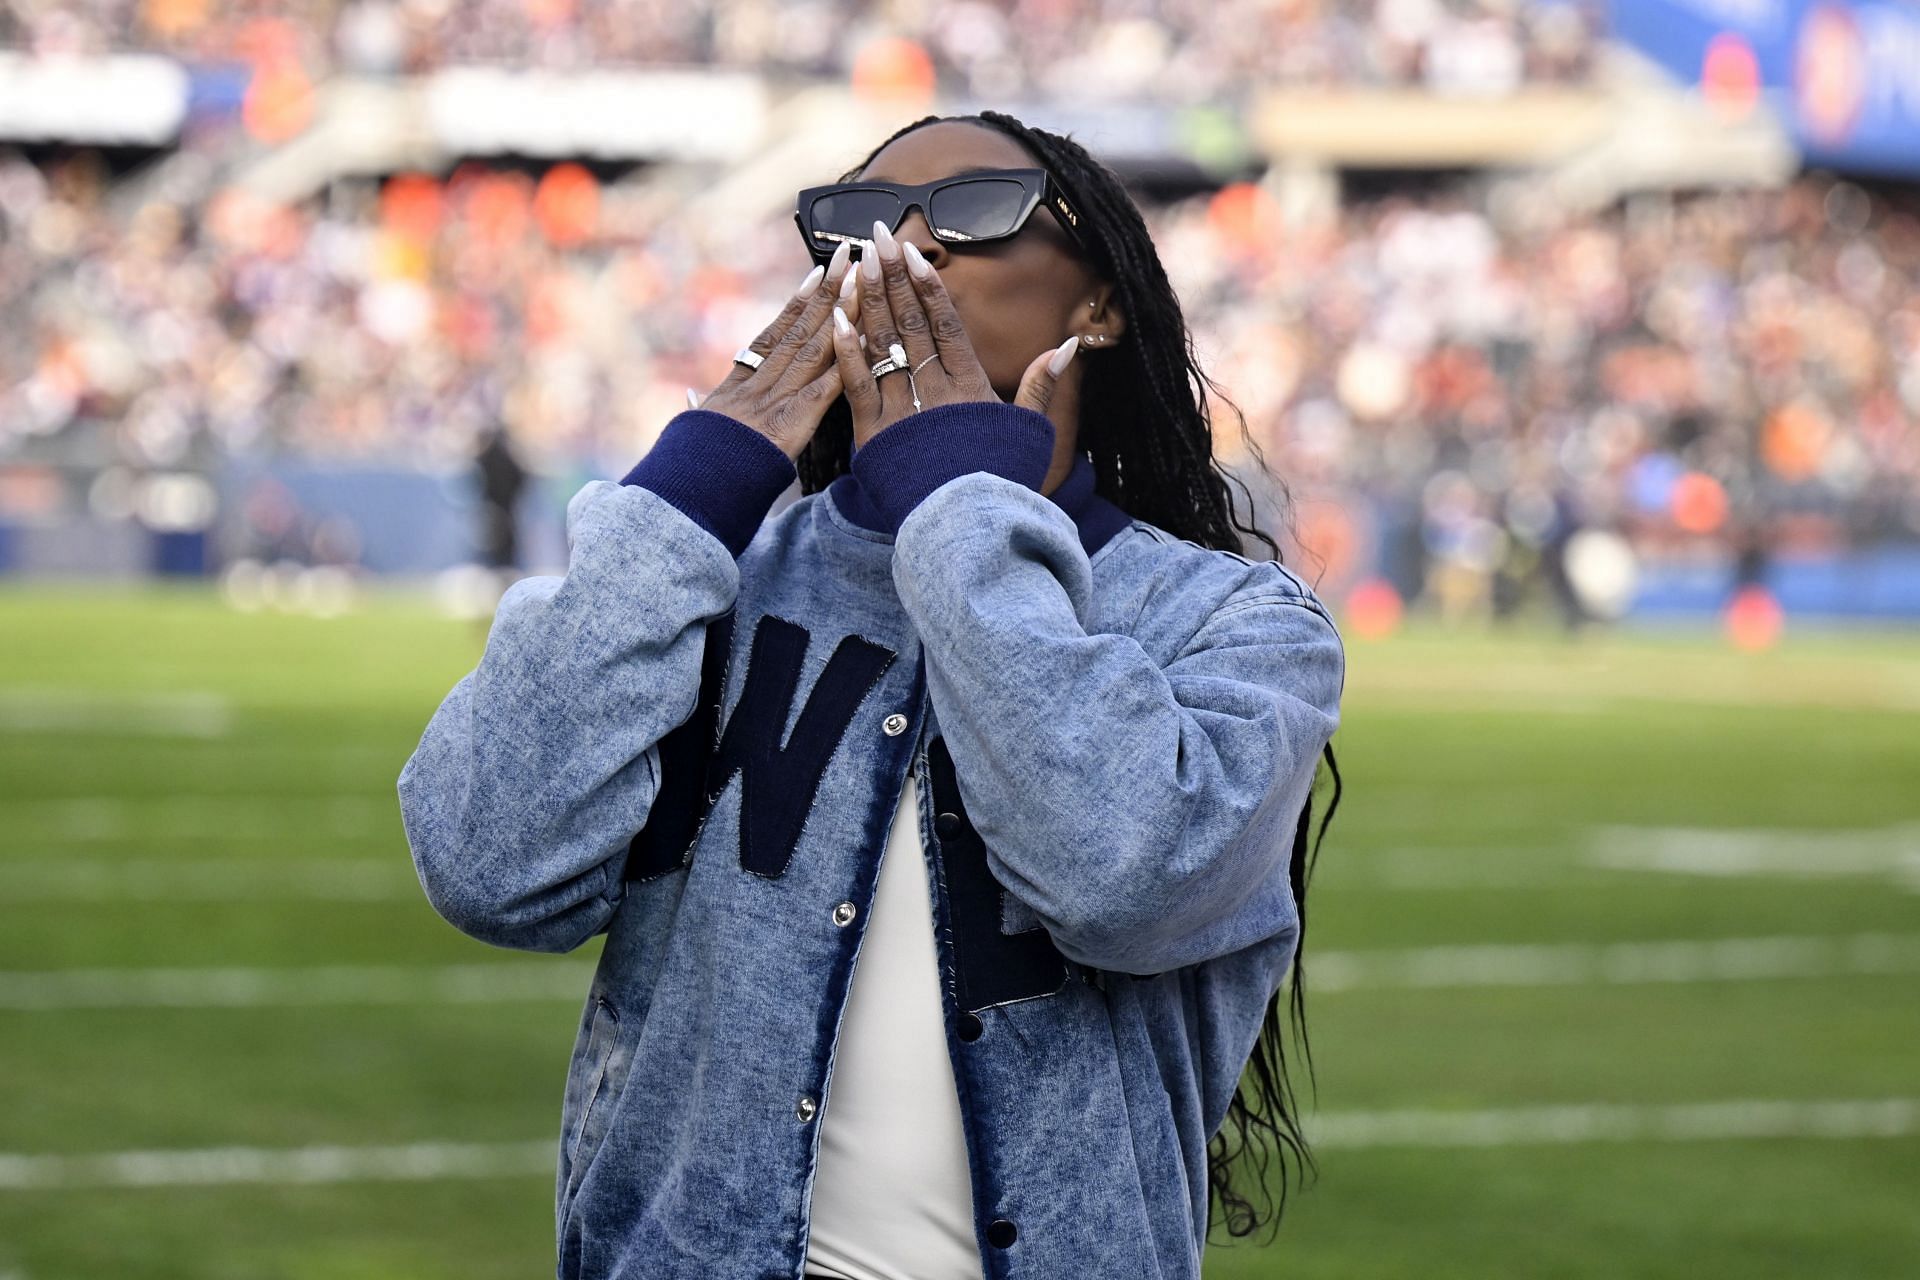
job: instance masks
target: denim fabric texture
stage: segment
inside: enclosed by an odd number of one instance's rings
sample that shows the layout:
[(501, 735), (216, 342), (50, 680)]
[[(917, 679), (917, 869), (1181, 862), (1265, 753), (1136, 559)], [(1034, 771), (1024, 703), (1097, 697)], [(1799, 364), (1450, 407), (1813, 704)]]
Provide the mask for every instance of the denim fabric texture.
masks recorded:
[(517, 581), (500, 600), (482, 658), (447, 694), (397, 780), (401, 812), (419, 879), (433, 908), (460, 931), (495, 946), (562, 954), (606, 934), (565, 1079), (556, 1170), (557, 1275), (563, 1280), (797, 1280), (803, 1273), (820, 1110), (830, 1105), (833, 1051), (888, 832), (909, 768), (917, 768), (945, 1019), (967, 1142), (982, 1274), (995, 1280), (1197, 1278), (1208, 1224), (1206, 1155), (1299, 937), (1287, 859), (1321, 751), (1339, 724), (1345, 651), (1327, 609), (1292, 569), (1179, 540), (1100, 499), (1084, 457), (1052, 496), (1038, 492), (1054, 446), (1051, 423), (1025, 407), (984, 402), (931, 408), (891, 426), (855, 455), (851, 473), (766, 518), (793, 467), (745, 424), (706, 410), (682, 412), (624, 482), (590, 481), (568, 503), (568, 572)]

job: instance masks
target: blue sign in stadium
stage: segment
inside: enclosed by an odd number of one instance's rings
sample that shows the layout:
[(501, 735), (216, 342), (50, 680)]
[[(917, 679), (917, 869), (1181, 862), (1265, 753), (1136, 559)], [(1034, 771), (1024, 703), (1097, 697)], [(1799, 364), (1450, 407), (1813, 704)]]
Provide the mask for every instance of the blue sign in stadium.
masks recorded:
[(1737, 95), (1747, 87), (1785, 120), (1809, 161), (1836, 167), (1904, 174), (1920, 173), (1920, 0), (1615, 0), (1612, 16), (1613, 33), (1682, 80), (1722, 95)]

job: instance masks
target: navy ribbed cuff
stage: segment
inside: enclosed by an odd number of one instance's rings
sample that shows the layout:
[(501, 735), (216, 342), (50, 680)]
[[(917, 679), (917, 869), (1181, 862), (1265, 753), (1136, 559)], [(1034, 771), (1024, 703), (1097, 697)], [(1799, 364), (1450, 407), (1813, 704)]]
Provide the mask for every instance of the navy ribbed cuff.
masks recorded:
[(1035, 410), (1002, 402), (973, 401), (935, 406), (911, 415), (882, 430), (852, 457), (851, 469), (885, 525), (884, 532), (897, 534), (901, 523), (922, 500), (951, 479), (983, 470), (1040, 491), (1052, 461), (1055, 434), (1051, 420)]
[(745, 550), (774, 501), (797, 476), (795, 465), (767, 436), (727, 415), (708, 410), (687, 409), (671, 419), (652, 448), (620, 482), (643, 487), (661, 497), (721, 541), (736, 558)]

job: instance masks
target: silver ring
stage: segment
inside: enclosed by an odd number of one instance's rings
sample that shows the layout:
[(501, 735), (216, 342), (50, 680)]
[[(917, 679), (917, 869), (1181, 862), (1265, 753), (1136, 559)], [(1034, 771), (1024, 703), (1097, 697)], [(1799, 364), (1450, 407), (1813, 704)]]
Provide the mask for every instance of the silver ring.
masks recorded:
[(937, 352), (923, 359), (918, 366), (907, 368), (906, 364), (907, 356), (902, 346), (896, 343), (891, 345), (889, 357), (871, 366), (871, 371), (876, 379), (884, 374), (904, 369), (908, 374), (913, 407), (916, 412), (924, 408), (912, 376), (919, 369), (938, 358)]
[(758, 369), (763, 362), (764, 358), (749, 347), (744, 347), (734, 353), (733, 362), (741, 363), (752, 369)]

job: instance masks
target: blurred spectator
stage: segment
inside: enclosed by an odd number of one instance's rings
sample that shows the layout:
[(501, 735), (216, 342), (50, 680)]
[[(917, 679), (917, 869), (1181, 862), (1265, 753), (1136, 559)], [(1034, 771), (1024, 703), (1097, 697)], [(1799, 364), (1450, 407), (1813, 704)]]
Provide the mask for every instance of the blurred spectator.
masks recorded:
[(480, 541), (483, 563), (511, 578), (519, 565), (516, 505), (528, 477), (510, 447), (504, 427), (496, 426), (485, 432), (475, 463), (480, 483)]

